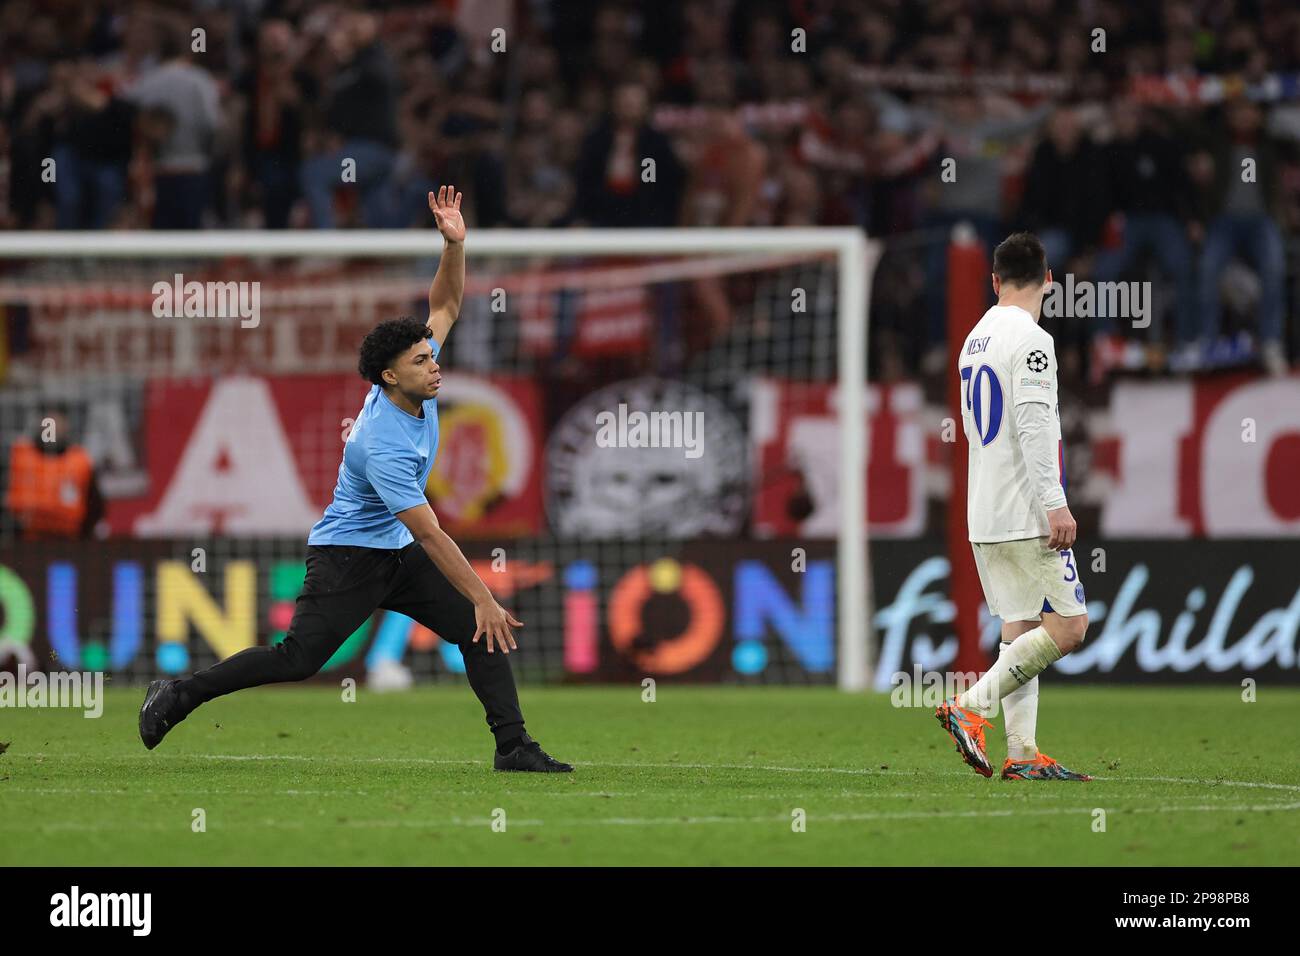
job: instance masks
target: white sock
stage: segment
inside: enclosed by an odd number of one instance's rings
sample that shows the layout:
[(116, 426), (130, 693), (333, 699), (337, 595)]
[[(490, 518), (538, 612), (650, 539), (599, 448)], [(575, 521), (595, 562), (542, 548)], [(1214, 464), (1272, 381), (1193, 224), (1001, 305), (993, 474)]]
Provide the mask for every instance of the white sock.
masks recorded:
[[(1035, 739), (1038, 702), (1039, 681), (1036, 675), (1032, 680), (1008, 694), (1002, 701), (1008, 757), (1014, 761), (1032, 760), (1038, 753)], [(999, 657), (1007, 653), (1013, 642), (1001, 642)]]
[(993, 716), (997, 711), (999, 702), (1008, 694), (1031, 681), (1036, 675), (1062, 656), (1060, 650), (1041, 624), (1017, 638), (1006, 652), (1001, 654), (991, 667), (974, 685), (957, 697), (957, 704), (986, 718)]

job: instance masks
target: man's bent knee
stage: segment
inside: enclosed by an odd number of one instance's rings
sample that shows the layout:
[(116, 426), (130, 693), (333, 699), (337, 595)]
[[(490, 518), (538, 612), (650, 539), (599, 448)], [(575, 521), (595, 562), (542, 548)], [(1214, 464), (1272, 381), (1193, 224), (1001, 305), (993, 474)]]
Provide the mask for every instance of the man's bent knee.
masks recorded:
[(1088, 617), (1086, 613), (1070, 617), (1063, 617), (1059, 615), (1044, 615), (1044, 626), (1063, 656), (1077, 650), (1083, 643), (1088, 624)]
[(274, 647), (280, 655), (280, 670), (282, 681), (301, 681), (310, 678), (320, 670), (326, 661), (314, 659), (301, 645), (289, 638)]

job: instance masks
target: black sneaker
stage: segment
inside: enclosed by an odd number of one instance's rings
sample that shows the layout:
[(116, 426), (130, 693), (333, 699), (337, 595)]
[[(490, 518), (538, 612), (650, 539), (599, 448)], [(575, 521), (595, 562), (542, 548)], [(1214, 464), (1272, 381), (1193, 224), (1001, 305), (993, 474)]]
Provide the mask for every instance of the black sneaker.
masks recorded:
[(173, 679), (154, 680), (149, 684), (139, 717), (139, 733), (142, 741), (148, 750), (155, 748), (172, 727), (184, 720), (184, 716), (176, 716), (180, 706), (180, 698), (175, 686), (180, 682)]
[(573, 766), (557, 761), (545, 752), (535, 740), (525, 733), (522, 738), (521, 744), (507, 754), (494, 754), (494, 769), (500, 771), (559, 772), (573, 772)]

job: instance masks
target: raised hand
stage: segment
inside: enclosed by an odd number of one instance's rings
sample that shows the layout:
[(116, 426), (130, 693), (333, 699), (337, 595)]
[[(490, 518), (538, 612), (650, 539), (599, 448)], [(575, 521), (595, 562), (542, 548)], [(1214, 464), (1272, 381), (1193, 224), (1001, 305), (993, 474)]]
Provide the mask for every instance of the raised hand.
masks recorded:
[(437, 193), (428, 192), (429, 207), (434, 217), (437, 228), (447, 241), (457, 243), (465, 241), (466, 227), (460, 212), (462, 194), (455, 191), (454, 186), (441, 186)]

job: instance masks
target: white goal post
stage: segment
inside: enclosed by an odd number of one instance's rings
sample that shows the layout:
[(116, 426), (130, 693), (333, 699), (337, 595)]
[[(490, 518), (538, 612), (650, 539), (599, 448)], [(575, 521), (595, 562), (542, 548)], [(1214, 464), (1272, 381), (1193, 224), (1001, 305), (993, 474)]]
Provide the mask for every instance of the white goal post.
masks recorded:
[[(872, 276), (882, 248), (855, 228), (692, 229), (475, 230), (466, 241), (466, 256), (581, 255), (689, 255), (792, 252), (834, 254), (837, 263), (838, 399), (840, 518), (837, 544), (838, 688), (858, 692), (870, 687), (873, 641), (866, 525), (866, 405), (867, 313)], [(0, 259), (104, 259), (149, 257), (320, 256), (431, 257), (437, 254), (437, 235), (413, 230), (358, 231), (250, 231), (216, 230), (199, 232), (19, 232), (0, 234)]]

